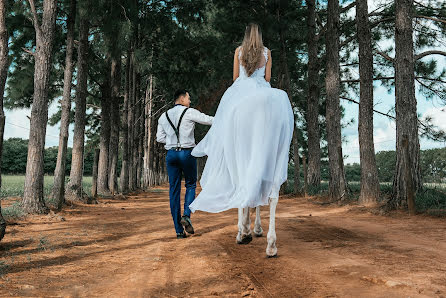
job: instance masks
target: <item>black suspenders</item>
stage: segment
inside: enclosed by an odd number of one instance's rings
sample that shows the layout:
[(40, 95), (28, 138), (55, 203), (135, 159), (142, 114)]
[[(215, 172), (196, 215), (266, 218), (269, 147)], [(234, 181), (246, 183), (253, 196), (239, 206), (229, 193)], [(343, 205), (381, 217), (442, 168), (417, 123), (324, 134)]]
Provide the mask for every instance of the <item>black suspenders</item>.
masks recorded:
[(189, 108), (185, 108), (182, 113), (179, 119), (179, 121), (177, 127), (175, 127), (168, 115), (167, 110), (166, 112), (166, 116), (169, 123), (174, 130), (175, 133), (177, 138), (177, 146), (176, 151), (181, 150), (180, 139), (180, 133), (179, 129), (184, 115)]

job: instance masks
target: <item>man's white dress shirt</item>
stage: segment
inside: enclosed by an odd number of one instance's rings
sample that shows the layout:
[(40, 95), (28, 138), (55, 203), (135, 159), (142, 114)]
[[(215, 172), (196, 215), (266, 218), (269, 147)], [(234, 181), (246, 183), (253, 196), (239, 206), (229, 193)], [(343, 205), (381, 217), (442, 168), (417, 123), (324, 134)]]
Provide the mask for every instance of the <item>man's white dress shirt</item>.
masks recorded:
[[(206, 125), (211, 125), (214, 118), (205, 114), (193, 108), (189, 108), (185, 113), (182, 119), (179, 130), (180, 140), (180, 146), (183, 148), (192, 148), (196, 146), (194, 136), (195, 123), (198, 123)], [(174, 130), (167, 120), (166, 113), (163, 113), (158, 121), (157, 134), (157, 142), (165, 143), (165, 149), (168, 150), (172, 148), (176, 148), (178, 143), (177, 141), (177, 137)], [(176, 106), (167, 111), (169, 117), (173, 124), (177, 127), (180, 116), (186, 107), (181, 105), (176, 105)]]

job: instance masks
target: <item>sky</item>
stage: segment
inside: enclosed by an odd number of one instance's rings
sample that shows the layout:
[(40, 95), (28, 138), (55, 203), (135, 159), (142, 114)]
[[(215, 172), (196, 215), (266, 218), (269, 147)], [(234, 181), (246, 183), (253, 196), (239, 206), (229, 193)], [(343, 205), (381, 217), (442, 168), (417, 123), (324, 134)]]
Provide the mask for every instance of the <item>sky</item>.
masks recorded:
[[(343, 144), (343, 153), (346, 157), (344, 163), (359, 163), (359, 149), (357, 125), (358, 113), (358, 105), (341, 100), (341, 104), (345, 109), (345, 115), (344, 122), (351, 118), (356, 119), (354, 123), (342, 129), (342, 134), (346, 141)], [(389, 120), (387, 117), (374, 113), (374, 130), (375, 152), (391, 150), (395, 150), (396, 131), (394, 121)], [(6, 110), (5, 139), (16, 137), (27, 139), (29, 138), (29, 132), (30, 122), (28, 118), (31, 114), (30, 109), (17, 109), (10, 111)], [(423, 118), (428, 115), (433, 118), (433, 123), (442, 129), (446, 130), (446, 108), (440, 104), (438, 100), (427, 100), (421, 95), (417, 93), (417, 106), (418, 112)], [(388, 93), (387, 89), (383, 87), (377, 81), (374, 92), (375, 109), (379, 111), (386, 112), (390, 110), (394, 105), (394, 92)], [(58, 140), (60, 125), (54, 126), (47, 126), (47, 131), (45, 143), (45, 147), (58, 146)], [(435, 142), (421, 137), (420, 142), (421, 149), (440, 148), (446, 147), (446, 143), (442, 142)], [(429, 56), (423, 59), (437, 59), (439, 68), (446, 68), (446, 57), (438, 56)], [(49, 108), (49, 116), (57, 112), (57, 101), (54, 101)], [(70, 125), (68, 146), (72, 148), (72, 139), (74, 124)], [(369, 11), (375, 10), (378, 1), (369, 1)], [(388, 40), (381, 43), (381, 48), (385, 48), (394, 41)], [(350, 13), (355, 14), (354, 9), (350, 9)], [(355, 94), (351, 96), (354, 98)]]

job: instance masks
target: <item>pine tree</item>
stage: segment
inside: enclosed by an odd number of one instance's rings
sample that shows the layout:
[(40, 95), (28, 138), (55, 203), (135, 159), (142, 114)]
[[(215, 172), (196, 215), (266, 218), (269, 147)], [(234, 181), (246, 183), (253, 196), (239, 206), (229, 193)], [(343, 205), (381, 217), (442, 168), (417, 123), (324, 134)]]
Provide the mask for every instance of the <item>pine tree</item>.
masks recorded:
[(67, 146), (69, 131), (68, 133), (70, 119), (71, 103), (71, 90), (73, 69), (74, 34), (76, 11), (76, 0), (70, 0), (69, 14), (67, 18), (67, 28), (66, 51), (63, 94), (61, 106), (62, 109), (58, 152), (56, 168), (54, 174), (54, 182), (52, 190), (52, 197), (55, 198), (59, 209), (61, 209), (64, 202), (65, 188), (66, 158), (67, 160)]
[(23, 198), (22, 205), (25, 212), (32, 213), (45, 213), (47, 210), (43, 198), (43, 167), (44, 151), (46, 128), (48, 117), (48, 93), (50, 73), (52, 66), (52, 50), (54, 39), (54, 35), (56, 16), (57, 1), (53, 0), (44, 0), (43, 5), (43, 13), (40, 23), (36, 8), (33, 0), (29, 0), (33, 18), (33, 23), (36, 34), (36, 51), (32, 54), (35, 60), (34, 77), (34, 86), (33, 101), (31, 113), (31, 121), (29, 139), (27, 165)]
[(378, 173), (375, 158), (373, 131), (373, 65), (372, 38), (369, 24), (367, 0), (358, 0), (356, 4), (356, 17), (357, 35), (359, 46), (359, 66), (360, 88), (360, 98), (359, 111), (358, 128), (360, 151), (361, 181), (361, 189), (359, 201), (364, 204), (376, 204), (379, 198), (379, 186)]
[(78, 52), (77, 75), (77, 83), (75, 103), (76, 104), (75, 117), (75, 124), (73, 138), (72, 163), (70, 174), (70, 180), (67, 187), (67, 192), (71, 200), (78, 200), (85, 201), (82, 185), (84, 158), (85, 126), (86, 124), (86, 100), (87, 94), (88, 52), (89, 21), (88, 18), (89, 0), (82, 0), (79, 4), (79, 41)]
[[(3, 150), (3, 143), (5, 123), (5, 116), (3, 108), (4, 95), (5, 85), (9, 67), (8, 56), (9, 49), (8, 44), (8, 33), (6, 25), (6, 1), (0, 1), (0, 191), (2, 186), (2, 174), (1, 170)], [(6, 223), (2, 215), (1, 208), (1, 199), (0, 202), (0, 241), (4, 236), (6, 228)]]
[(339, 200), (343, 198), (347, 190), (343, 161), (341, 134), (341, 116), (339, 96), (340, 96), (339, 44), (339, 0), (329, 0), (327, 9), (328, 15), (327, 19), (326, 42), (327, 67), (325, 80), (327, 96), (326, 101), (326, 116), (328, 151), (330, 172), (329, 191), (329, 196), (335, 200)]

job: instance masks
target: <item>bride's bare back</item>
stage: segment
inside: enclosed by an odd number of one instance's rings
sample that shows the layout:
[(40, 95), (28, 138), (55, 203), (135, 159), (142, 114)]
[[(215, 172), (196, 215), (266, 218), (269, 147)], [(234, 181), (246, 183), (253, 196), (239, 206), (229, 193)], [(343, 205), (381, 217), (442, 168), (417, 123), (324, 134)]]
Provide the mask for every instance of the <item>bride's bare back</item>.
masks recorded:
[[(259, 64), (258, 69), (264, 67), (265, 67), (265, 80), (270, 83), (271, 77), (271, 69), (272, 63), (271, 52), (268, 48), (267, 50), (267, 60), (262, 54), (261, 59), (261, 60)], [(239, 77), (240, 73), (240, 58), (239, 60), (241, 47), (238, 47), (235, 51), (234, 57), (233, 74), (233, 79), (234, 81)]]

